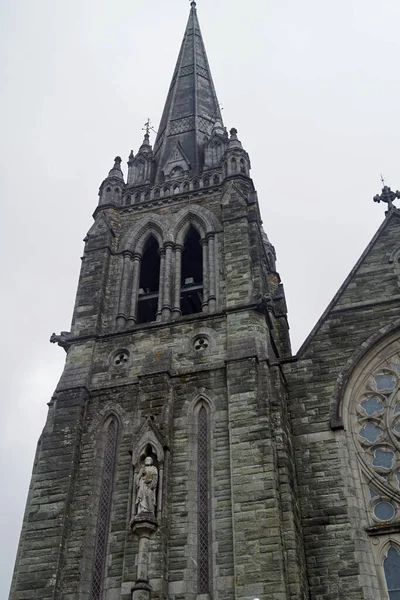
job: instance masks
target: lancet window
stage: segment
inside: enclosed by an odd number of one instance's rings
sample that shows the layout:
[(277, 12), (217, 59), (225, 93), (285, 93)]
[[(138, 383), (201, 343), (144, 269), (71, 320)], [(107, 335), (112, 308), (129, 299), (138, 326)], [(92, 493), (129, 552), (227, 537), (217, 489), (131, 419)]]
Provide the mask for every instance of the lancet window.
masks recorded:
[(181, 311), (182, 315), (187, 315), (202, 312), (203, 292), (203, 255), (200, 236), (196, 229), (191, 227), (187, 235), (182, 255), (181, 274)]
[(141, 261), (138, 297), (137, 316), (136, 322), (139, 324), (155, 321), (157, 317), (159, 290), (160, 268), (160, 260), (158, 244), (154, 237), (150, 237)]
[(398, 550), (394, 546), (390, 546), (386, 557), (383, 562), (386, 583), (389, 596), (389, 600), (400, 600), (400, 554)]
[(118, 432), (118, 425), (116, 419), (112, 418), (109, 422), (106, 431), (104, 455), (101, 479), (101, 484), (97, 524), (93, 576), (91, 590), (90, 600), (100, 600), (102, 595), (106, 571), (106, 560), (108, 549), (108, 543), (113, 489), (116, 459)]
[(198, 511), (197, 536), (197, 554), (198, 576), (198, 594), (208, 594), (210, 586), (210, 521), (209, 498), (209, 466), (210, 462), (209, 439), (209, 423), (208, 414), (206, 409), (203, 405), (198, 412), (198, 437), (197, 460), (197, 489)]

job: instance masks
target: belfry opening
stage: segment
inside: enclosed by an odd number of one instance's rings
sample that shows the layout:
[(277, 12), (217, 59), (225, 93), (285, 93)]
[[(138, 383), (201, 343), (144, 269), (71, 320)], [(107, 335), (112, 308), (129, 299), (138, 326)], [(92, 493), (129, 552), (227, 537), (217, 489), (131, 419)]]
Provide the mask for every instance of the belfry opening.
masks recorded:
[(181, 315), (189, 315), (202, 312), (203, 292), (203, 253), (201, 243), (200, 235), (194, 227), (190, 227), (185, 242), (182, 256), (181, 279)]
[(141, 324), (156, 321), (158, 305), (159, 290), (160, 268), (159, 246), (154, 237), (150, 237), (148, 242), (141, 262), (139, 286), (137, 316), (137, 324)]

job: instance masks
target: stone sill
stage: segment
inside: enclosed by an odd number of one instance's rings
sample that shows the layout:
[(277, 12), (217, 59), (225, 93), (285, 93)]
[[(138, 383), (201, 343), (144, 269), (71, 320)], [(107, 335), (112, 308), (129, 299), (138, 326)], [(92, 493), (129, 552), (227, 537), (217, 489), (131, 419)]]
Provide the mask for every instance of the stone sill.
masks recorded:
[(392, 523), (384, 523), (375, 525), (371, 527), (365, 528), (365, 530), (369, 536), (375, 536), (393, 533), (400, 533), (400, 521), (396, 521)]

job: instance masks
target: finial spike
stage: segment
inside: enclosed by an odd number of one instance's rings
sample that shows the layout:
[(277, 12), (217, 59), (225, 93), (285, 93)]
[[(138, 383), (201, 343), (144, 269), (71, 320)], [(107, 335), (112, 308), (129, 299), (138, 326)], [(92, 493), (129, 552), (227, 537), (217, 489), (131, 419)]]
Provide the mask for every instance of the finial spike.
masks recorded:
[(192, 8), (196, 8), (196, 2), (193, 0), (190, 2), (190, 4)]

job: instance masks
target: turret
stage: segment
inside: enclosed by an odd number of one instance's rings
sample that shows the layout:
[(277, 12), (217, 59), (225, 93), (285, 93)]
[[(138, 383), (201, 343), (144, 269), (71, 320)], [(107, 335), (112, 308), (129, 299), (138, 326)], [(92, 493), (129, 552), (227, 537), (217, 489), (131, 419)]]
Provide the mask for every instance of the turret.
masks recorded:
[(228, 136), (226, 131), (222, 125), (221, 121), (217, 120), (214, 124), (210, 138), (205, 147), (204, 158), (204, 168), (207, 169), (215, 168), (220, 166), (222, 158), (227, 148), (228, 142)]
[(122, 160), (121, 157), (117, 156), (114, 161), (114, 165), (110, 171), (107, 178), (102, 183), (99, 190), (99, 205), (115, 204), (120, 205), (121, 203), (122, 192), (125, 184), (123, 174), (121, 168), (121, 164)]
[(230, 131), (230, 137), (224, 157), (224, 175), (228, 177), (240, 174), (245, 176), (249, 176), (251, 166), (248, 153), (244, 150), (240, 141), (237, 136), (237, 130), (233, 127)]
[(153, 150), (149, 140), (149, 131), (147, 130), (142, 144), (135, 158), (132, 151), (129, 157), (128, 164), (128, 175), (127, 182), (128, 186), (140, 186), (150, 184), (151, 178), (151, 169), (153, 158)]

